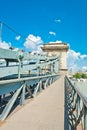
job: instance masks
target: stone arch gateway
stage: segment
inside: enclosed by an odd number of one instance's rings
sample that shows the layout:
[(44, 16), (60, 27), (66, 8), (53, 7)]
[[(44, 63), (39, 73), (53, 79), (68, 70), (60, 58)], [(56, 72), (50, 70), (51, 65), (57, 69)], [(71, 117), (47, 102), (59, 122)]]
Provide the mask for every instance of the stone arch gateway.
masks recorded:
[(47, 44), (44, 44), (43, 47), (40, 48), (44, 51), (42, 52), (47, 52), (47, 55), (50, 56), (54, 56), (60, 54), (60, 70), (61, 74), (66, 75), (67, 73), (67, 68), (66, 55), (69, 48), (69, 45), (65, 43), (51, 43)]

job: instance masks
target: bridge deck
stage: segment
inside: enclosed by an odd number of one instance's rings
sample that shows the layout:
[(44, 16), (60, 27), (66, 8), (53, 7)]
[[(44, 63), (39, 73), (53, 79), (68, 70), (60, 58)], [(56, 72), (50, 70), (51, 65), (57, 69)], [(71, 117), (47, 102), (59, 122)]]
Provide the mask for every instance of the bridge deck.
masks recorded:
[(41, 93), (35, 98), (27, 104), (21, 109), (14, 114), (9, 118), (8, 118), (4, 124), (0, 126), (0, 130), (64, 130), (64, 80), (65, 79), (61, 78), (56, 81), (49, 87), (44, 91)]

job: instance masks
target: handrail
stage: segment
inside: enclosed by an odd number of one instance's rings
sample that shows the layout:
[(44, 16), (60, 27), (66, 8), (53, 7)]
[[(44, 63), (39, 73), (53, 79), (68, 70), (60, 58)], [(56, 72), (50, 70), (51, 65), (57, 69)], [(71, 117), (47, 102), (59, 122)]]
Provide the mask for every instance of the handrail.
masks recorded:
[(65, 102), (67, 106), (68, 110), (67, 112), (69, 121), (69, 126), (71, 130), (79, 130), (78, 127), (79, 124), (82, 128), (82, 130), (87, 130), (87, 99), (85, 95), (84, 97), (84, 94), (80, 91), (78, 87), (74, 86), (77, 84), (73, 84), (69, 78), (69, 77), (66, 76), (65, 79)]
[[(32, 73), (32, 71), (36, 69), (37, 70), (36, 72), (38, 76), (41, 72), (42, 74), (45, 73), (46, 74), (49, 71), (49, 73), (55, 73), (55, 70), (56, 70), (56, 73), (58, 73), (59, 70), (59, 68), (58, 69), (56, 69), (58, 67), (58, 62), (59, 62), (60, 56), (58, 55), (57, 56), (53, 56), (51, 57), (51, 56), (42, 55), (40, 54), (39, 56), (38, 54), (31, 54), (27, 52), (23, 52), (20, 49), (19, 51), (6, 50), (6, 49), (2, 49), (2, 48), (0, 48), (0, 57), (1, 59), (4, 59), (4, 62), (3, 61), (0, 68), (0, 72), (1, 72), (0, 78), (2, 78), (10, 75), (14, 75), (17, 74), (18, 78), (20, 78), (22, 74), (26, 73), (29, 74)], [(29, 64), (30, 61), (32, 61), (32, 60), (35, 61), (35, 64)], [(16, 66), (11, 66), (11, 65), (18, 64)], [(57, 67), (56, 67), (56, 63), (57, 63)], [(55, 70), (54, 70), (54, 67), (55, 67)], [(43, 70), (43, 68), (45, 69)], [(15, 63), (12, 63), (15, 62)], [(25, 64), (25, 63), (27, 63)], [(2, 66), (3, 65), (3, 66)], [(53, 68), (53, 69), (52, 69)]]
[(5, 80), (1, 80), (0, 82), (0, 85), (13, 83), (17, 83), (23, 81), (21, 82), (26, 81), (30, 81), (28, 80), (32, 81), (30, 80), (41, 79), (46, 78), (50, 77), (48, 78), (52, 77), (56, 77), (61, 75), (59, 74), (51, 74), (53, 75), (49, 75), (37, 76), (31, 77), (21, 78), (17, 79), (19, 78), (15, 79)]
[(70, 84), (79, 96), (82, 100), (86, 107), (87, 107), (87, 99), (86, 98), (80, 90), (71, 83), (69, 78), (66, 76), (66, 77)]
[[(13, 105), (15, 105), (16, 100), (18, 102), (19, 102), (20, 105), (24, 105), (26, 97), (27, 98), (34, 98), (37, 94), (37, 93), (41, 91), (47, 87), (57, 79), (60, 77), (60, 74), (55, 74), (51, 75), (47, 75), (39, 76), (31, 77), (16, 79), (12, 79), (8, 80), (0, 81), (0, 102), (3, 104), (0, 104), (1, 105), (3, 106), (4, 104), (5, 108), (0, 107), (1, 108), (3, 109), (2, 113), (0, 113), (0, 119), (1, 121), (5, 120), (8, 115), (12, 109)], [(7, 103), (2, 102), (4, 101)]]

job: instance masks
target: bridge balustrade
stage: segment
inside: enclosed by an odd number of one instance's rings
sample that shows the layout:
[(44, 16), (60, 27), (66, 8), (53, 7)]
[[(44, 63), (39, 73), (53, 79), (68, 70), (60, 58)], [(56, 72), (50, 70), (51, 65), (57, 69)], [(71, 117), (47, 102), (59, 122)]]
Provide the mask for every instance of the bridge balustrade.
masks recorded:
[(25, 75), (30, 76), (31, 73), (38, 75), (43, 74), (53, 73), (57, 73), (59, 72), (58, 65), (56, 67), (56, 63), (58, 64), (60, 57), (59, 55), (54, 57), (52, 55), (52, 57), (44, 55), (38, 54), (29, 54), (28, 52), (16, 51), (8, 50), (0, 48), (0, 71), (1, 75), (0, 76), (0, 80), (1, 78), (3, 79), (4, 77), (8, 77), (9, 79), (9, 75), (11, 78), (13, 74), (14, 77), (14, 75), (19, 78), (23, 77)]
[(1, 97), (0, 102), (0, 120), (2, 121), (6, 119), (7, 117), (16, 106), (20, 104), (22, 107), (25, 103), (25, 99), (28, 99), (36, 97), (36, 95), (51, 84), (58, 78), (61, 76), (57, 74), (53, 74), (55, 75), (38, 76), (33, 77), (29, 77), (17, 79), (12, 79), (4, 81), (0, 81), (0, 93)]
[[(56, 66), (56, 62), (58, 65), (59, 58), (60, 58), (59, 56), (51, 57), (45, 55), (37, 54), (30, 54), (27, 52), (17, 51), (7, 50), (0, 48), (0, 59), (2, 59), (0, 64), (0, 74), (1, 72), (0, 79), (0, 120), (2, 120), (6, 119), (6, 118), (16, 106), (20, 104), (21, 106), (24, 105), (25, 101), (25, 99), (30, 98), (34, 98), (37, 94), (39, 92), (46, 88), (49, 85), (54, 82), (54, 80), (60, 76), (58, 66)], [(4, 61), (3, 63), (2, 61), (3, 59)]]
[(69, 78), (67, 77), (65, 77), (65, 100), (66, 108), (64, 109), (67, 109), (68, 118), (69, 126), (69, 130), (78, 130), (82, 129), (83, 130), (87, 130), (87, 99), (86, 95), (83, 94), (79, 88), (80, 87), (76, 87), (75, 82), (71, 82), (73, 81)]

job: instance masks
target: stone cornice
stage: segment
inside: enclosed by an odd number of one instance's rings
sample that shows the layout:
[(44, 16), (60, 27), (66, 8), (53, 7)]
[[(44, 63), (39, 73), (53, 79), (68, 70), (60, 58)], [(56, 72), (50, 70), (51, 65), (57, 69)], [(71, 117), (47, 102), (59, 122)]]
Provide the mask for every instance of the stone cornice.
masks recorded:
[(50, 51), (53, 50), (51, 51), (56, 50), (54, 51), (59, 50), (64, 50), (68, 51), (69, 47), (67, 44), (63, 43), (52, 43), (48, 44), (42, 45), (44, 46), (40, 48), (44, 51)]

